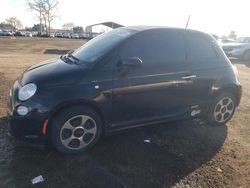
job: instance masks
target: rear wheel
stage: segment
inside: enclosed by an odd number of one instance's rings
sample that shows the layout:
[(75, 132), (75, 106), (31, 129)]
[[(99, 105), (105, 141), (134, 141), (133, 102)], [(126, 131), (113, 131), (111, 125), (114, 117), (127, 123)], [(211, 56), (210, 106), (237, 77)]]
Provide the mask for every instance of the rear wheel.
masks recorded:
[(236, 102), (235, 98), (232, 94), (228, 93), (224, 93), (216, 97), (214, 101), (210, 107), (208, 115), (208, 120), (210, 124), (215, 125), (223, 125), (227, 123), (232, 117), (234, 113), (235, 109)]
[(51, 131), (51, 139), (54, 146), (59, 152), (72, 154), (75, 153), (80, 153), (92, 147), (96, 144), (100, 137), (102, 129), (102, 124), (101, 120), (99, 116), (95, 111), (90, 108), (83, 107), (73, 107), (63, 110), (57, 115), (52, 124)]

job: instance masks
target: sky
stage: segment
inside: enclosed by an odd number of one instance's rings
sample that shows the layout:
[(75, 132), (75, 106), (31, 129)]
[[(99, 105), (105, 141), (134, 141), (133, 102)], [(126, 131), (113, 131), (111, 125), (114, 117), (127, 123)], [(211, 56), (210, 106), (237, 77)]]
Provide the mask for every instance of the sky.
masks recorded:
[[(147, 25), (177, 27), (185, 27), (189, 14), (191, 16), (188, 28), (202, 31), (219, 35), (228, 35), (232, 30), (235, 31), (238, 36), (250, 36), (250, 0), (122, 0), (124, 1), (116, 0), (58, 0), (59, 4), (56, 11), (57, 17), (52, 23), (52, 28), (61, 28), (64, 23), (72, 22), (76, 25), (85, 27), (96, 23), (108, 21), (113, 21), (126, 26), (137, 25)], [(34, 12), (31, 12), (28, 8), (26, 0), (0, 0), (0, 23), (9, 17), (14, 16), (18, 17), (24, 26), (33, 26), (34, 23), (38, 23)]]

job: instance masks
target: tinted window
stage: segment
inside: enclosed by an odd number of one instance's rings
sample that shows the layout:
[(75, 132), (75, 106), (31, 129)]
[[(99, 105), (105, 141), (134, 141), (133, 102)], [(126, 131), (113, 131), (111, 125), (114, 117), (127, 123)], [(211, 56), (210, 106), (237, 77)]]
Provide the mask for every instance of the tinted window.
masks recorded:
[(115, 30), (105, 33), (91, 40), (78, 49), (73, 53), (73, 55), (85, 63), (91, 63), (95, 61), (99, 58), (101, 57), (107, 52), (124, 40), (136, 32), (132, 30), (122, 29), (115, 29)]
[(216, 54), (215, 50), (213, 49), (211, 41), (209, 41), (206, 37), (199, 34), (192, 33), (188, 33), (190, 34), (187, 34), (188, 48), (188, 53), (189, 59), (193, 60), (194, 61), (200, 61), (209, 59), (213, 59), (217, 57)]
[(172, 31), (162, 30), (153, 30), (151, 31), (145, 31), (136, 35), (130, 39), (127, 43), (123, 48), (122, 53), (122, 58), (133, 57), (139, 57), (143, 62), (143, 67), (147, 67), (151, 66), (154, 67), (158, 65), (162, 65), (162, 68), (182, 62), (185, 60), (185, 49), (183, 36), (180, 34)]

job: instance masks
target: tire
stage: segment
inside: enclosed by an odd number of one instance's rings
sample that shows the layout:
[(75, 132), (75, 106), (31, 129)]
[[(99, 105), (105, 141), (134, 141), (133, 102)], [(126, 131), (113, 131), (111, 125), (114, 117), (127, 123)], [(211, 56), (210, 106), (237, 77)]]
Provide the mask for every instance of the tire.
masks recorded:
[(245, 61), (250, 61), (250, 50), (249, 50), (245, 52), (242, 59)]
[(235, 110), (236, 104), (236, 100), (234, 96), (230, 93), (226, 92), (226, 93), (221, 94), (215, 98), (215, 99), (210, 106), (208, 113), (207, 119), (209, 124), (212, 125), (218, 126), (225, 125), (233, 116)]
[(82, 106), (76, 106), (68, 108), (61, 110), (58, 115), (52, 120), (51, 133), (51, 140), (53, 145), (59, 152), (67, 154), (74, 154), (81, 153), (93, 147), (98, 141), (100, 137), (102, 130), (102, 122), (100, 116), (95, 111), (90, 108)]

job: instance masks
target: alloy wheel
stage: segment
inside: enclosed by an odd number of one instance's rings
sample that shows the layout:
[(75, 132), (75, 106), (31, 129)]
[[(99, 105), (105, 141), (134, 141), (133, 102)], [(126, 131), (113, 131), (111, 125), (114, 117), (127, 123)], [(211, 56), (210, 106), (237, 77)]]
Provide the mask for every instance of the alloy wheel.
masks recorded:
[(217, 121), (219, 123), (224, 123), (230, 119), (233, 114), (234, 110), (234, 104), (233, 100), (229, 97), (225, 97), (220, 100), (219, 100), (215, 106), (214, 111), (214, 117), (215, 121)]
[(73, 150), (79, 150), (89, 145), (94, 139), (96, 135), (97, 131), (97, 127), (96, 123), (94, 119), (87, 115), (78, 115), (71, 118), (65, 122), (61, 129), (60, 134), (60, 140), (63, 145), (67, 148)]

